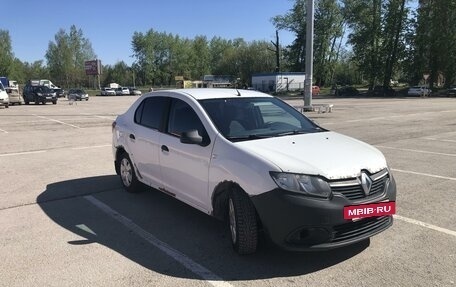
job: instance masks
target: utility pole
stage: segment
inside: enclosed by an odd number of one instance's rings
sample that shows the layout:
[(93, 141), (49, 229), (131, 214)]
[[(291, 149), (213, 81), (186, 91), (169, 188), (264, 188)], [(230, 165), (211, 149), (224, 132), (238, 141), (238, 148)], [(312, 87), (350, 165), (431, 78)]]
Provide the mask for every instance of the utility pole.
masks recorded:
[(276, 30), (276, 40), (275, 42), (271, 41), (272, 46), (273, 45), (275, 49), (267, 49), (275, 53), (276, 59), (276, 65), (275, 72), (280, 72), (280, 48), (279, 39), (278, 30)]
[(304, 99), (304, 107), (312, 107), (312, 89), (313, 67), (313, 51), (314, 29), (314, 4), (313, 0), (307, 0), (306, 11), (306, 45), (305, 76)]

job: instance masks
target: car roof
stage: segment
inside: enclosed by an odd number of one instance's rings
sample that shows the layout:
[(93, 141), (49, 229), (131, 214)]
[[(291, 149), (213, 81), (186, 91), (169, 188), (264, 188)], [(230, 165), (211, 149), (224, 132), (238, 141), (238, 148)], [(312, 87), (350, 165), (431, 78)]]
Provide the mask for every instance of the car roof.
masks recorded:
[(152, 92), (154, 94), (159, 95), (163, 92), (168, 92), (190, 96), (197, 100), (214, 99), (227, 98), (250, 97), (273, 97), (269, 95), (261, 92), (251, 90), (237, 89), (215, 88), (193, 88), (191, 89), (185, 89), (167, 90)]

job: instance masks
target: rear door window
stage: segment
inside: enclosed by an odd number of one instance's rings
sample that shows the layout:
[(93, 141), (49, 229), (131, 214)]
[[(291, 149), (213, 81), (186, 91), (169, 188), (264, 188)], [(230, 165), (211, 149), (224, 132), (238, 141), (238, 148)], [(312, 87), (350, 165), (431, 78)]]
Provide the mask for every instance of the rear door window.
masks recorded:
[(144, 100), (137, 109), (135, 113), (135, 122), (143, 126), (154, 129), (160, 129), (163, 122), (163, 118), (167, 108), (169, 100), (164, 97), (149, 97)]

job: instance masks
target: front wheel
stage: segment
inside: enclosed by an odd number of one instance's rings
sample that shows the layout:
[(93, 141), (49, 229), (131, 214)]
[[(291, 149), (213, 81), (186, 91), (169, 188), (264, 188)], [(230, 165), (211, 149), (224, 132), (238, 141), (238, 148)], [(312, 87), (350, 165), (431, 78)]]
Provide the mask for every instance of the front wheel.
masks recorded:
[(137, 178), (134, 169), (133, 165), (127, 153), (123, 153), (120, 157), (119, 168), (121, 180), (124, 187), (126, 191), (131, 193), (138, 192), (140, 188), (140, 183)]
[(234, 249), (238, 254), (250, 254), (256, 252), (258, 241), (258, 232), (257, 219), (255, 209), (247, 194), (240, 190), (235, 189), (231, 191), (228, 200), (228, 208), (229, 228), (231, 237), (231, 241)]

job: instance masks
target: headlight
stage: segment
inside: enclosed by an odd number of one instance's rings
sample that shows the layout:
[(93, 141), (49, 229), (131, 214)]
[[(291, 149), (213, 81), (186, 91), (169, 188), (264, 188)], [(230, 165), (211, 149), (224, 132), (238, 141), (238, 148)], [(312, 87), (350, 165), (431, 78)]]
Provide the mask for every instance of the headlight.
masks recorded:
[(42, 93), (37, 93), (38, 96), (42, 96)]
[(286, 173), (274, 172), (270, 172), (271, 176), (276, 183), (279, 187), (289, 191), (302, 193), (307, 195), (325, 198), (329, 197), (331, 193), (331, 189), (328, 183), (324, 180), (318, 177), (300, 174)]

